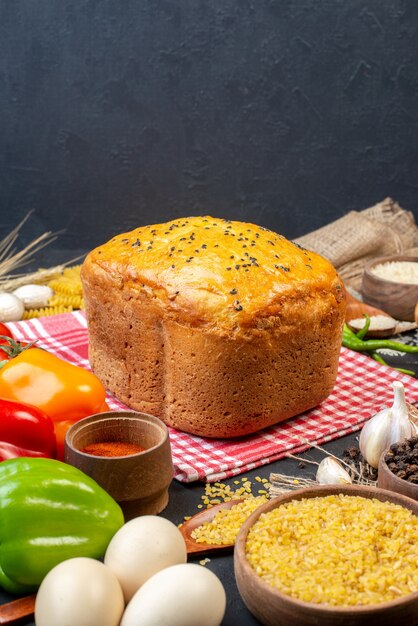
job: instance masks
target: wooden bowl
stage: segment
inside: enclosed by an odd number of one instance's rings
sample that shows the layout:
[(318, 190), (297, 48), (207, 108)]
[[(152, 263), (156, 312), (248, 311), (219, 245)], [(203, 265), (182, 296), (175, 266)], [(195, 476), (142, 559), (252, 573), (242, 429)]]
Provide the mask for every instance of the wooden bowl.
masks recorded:
[(378, 487), (384, 489), (389, 490), (396, 493), (401, 494), (418, 501), (418, 484), (414, 484), (398, 477), (390, 470), (385, 460), (385, 456), (389, 449), (387, 449), (382, 454), (379, 460), (378, 471)]
[(404, 496), (377, 488), (351, 485), (342, 487), (331, 485), (324, 485), (295, 491), (277, 497), (262, 505), (249, 517), (241, 528), (236, 541), (234, 555), (234, 564), (236, 580), (241, 597), (248, 608), (261, 623), (267, 626), (347, 626), (394, 626), (394, 624), (406, 624), (410, 626), (418, 624), (418, 591), (396, 600), (379, 604), (364, 606), (338, 607), (301, 601), (283, 593), (264, 582), (251, 567), (246, 557), (245, 546), (248, 533), (261, 514), (270, 511), (284, 503), (294, 500), (339, 494), (376, 498), (381, 501), (389, 501), (404, 506), (418, 516), (418, 502)]
[(365, 266), (362, 279), (362, 285), (361, 289), (363, 297), (366, 303), (383, 310), (397, 320), (406, 321), (415, 321), (414, 311), (418, 301), (418, 284), (401, 283), (387, 280), (378, 276), (372, 272), (372, 268), (378, 265), (388, 262), (400, 262), (404, 261), (413, 262), (418, 262), (418, 256), (400, 256), (392, 255), (371, 260)]
[[(168, 429), (164, 423), (155, 416), (133, 411), (109, 411), (84, 418), (72, 425), (67, 432), (65, 442), (65, 461), (75, 466), (90, 476), (112, 496), (121, 506), (126, 520), (145, 514), (159, 514), (168, 504), (168, 488), (173, 478), (173, 467)], [(145, 451), (125, 456), (109, 457), (97, 456), (81, 451), (88, 445), (107, 441), (135, 443), (143, 447)]]

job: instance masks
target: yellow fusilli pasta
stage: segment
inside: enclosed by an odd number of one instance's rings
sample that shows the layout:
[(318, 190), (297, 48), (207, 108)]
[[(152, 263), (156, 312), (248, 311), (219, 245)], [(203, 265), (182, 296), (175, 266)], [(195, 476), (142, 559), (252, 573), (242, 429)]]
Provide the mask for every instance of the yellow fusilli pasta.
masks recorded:
[(54, 307), (61, 306), (71, 307), (74, 309), (84, 309), (84, 301), (82, 295), (68, 295), (61, 293), (56, 293), (49, 299), (48, 306), (56, 306)]
[(69, 306), (65, 306), (61, 305), (62, 306), (50, 306), (42, 308), (36, 309), (29, 309), (24, 312), (22, 319), (26, 320), (27, 319), (31, 319), (45, 316), (49, 316), (63, 313), (67, 313), (73, 311), (73, 307)]
[(80, 276), (81, 265), (65, 268), (61, 276), (50, 281), (48, 285), (53, 289), (56, 294), (62, 294), (68, 296), (82, 296), (82, 286)]

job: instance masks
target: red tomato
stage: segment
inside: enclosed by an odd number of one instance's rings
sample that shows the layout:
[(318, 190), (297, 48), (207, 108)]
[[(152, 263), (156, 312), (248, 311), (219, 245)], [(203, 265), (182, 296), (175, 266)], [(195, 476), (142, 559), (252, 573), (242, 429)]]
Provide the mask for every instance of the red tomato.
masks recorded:
[(0, 323), (0, 342), (3, 343), (4, 343), (5, 339), (4, 341), (1, 336), (13, 338), (13, 335), (11, 331), (4, 323)]
[(8, 361), (19, 355), (20, 353), (29, 348), (34, 347), (35, 344), (32, 343), (16, 341), (16, 340), (9, 336), (0, 336), (0, 368)]

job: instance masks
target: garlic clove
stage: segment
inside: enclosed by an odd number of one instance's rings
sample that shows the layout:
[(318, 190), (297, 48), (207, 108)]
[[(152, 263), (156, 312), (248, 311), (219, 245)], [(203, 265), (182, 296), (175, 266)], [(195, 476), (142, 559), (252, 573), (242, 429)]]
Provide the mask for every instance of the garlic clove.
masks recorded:
[(393, 444), (413, 436), (415, 432), (415, 428), (409, 417), (408, 408), (405, 399), (405, 391), (403, 385), (400, 381), (394, 381), (393, 385), (394, 393), (394, 401), (391, 408), (384, 408), (368, 420), (365, 424), (360, 434), (359, 445), (361, 454), (370, 466), (377, 468), (379, 463), (379, 459), (383, 451)]
[(47, 306), (50, 298), (53, 296), (54, 292), (48, 285), (28, 284), (28, 285), (24, 285), (16, 289), (16, 290), (12, 293), (23, 301), (26, 309), (41, 308)]
[(383, 450), (388, 446), (387, 442), (389, 439), (391, 412), (390, 408), (384, 408), (367, 421), (360, 432), (359, 445), (360, 451), (363, 457), (372, 468), (377, 468), (380, 456)]
[(319, 484), (351, 484), (352, 480), (349, 474), (339, 462), (332, 457), (325, 457), (319, 464), (316, 475), (316, 479)]
[(17, 321), (21, 320), (24, 313), (25, 307), (23, 301), (14, 294), (6, 293), (0, 293), (0, 322), (6, 322)]

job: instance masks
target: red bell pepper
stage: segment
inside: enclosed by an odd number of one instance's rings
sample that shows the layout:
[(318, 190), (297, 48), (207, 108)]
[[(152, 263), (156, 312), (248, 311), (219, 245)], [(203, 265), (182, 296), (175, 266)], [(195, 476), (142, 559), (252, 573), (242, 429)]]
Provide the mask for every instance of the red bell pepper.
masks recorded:
[(56, 458), (56, 442), (53, 423), (45, 412), (31, 405), (0, 398), (0, 461), (16, 457), (33, 457)]
[(87, 416), (107, 410), (105, 388), (95, 375), (87, 370), (63, 360), (47, 351), (34, 347), (25, 351), (8, 361), (0, 370), (0, 397), (17, 402), (27, 403), (40, 409), (48, 415), (54, 423), (57, 447), (57, 459), (64, 460), (64, 444), (66, 432), (73, 423)]

